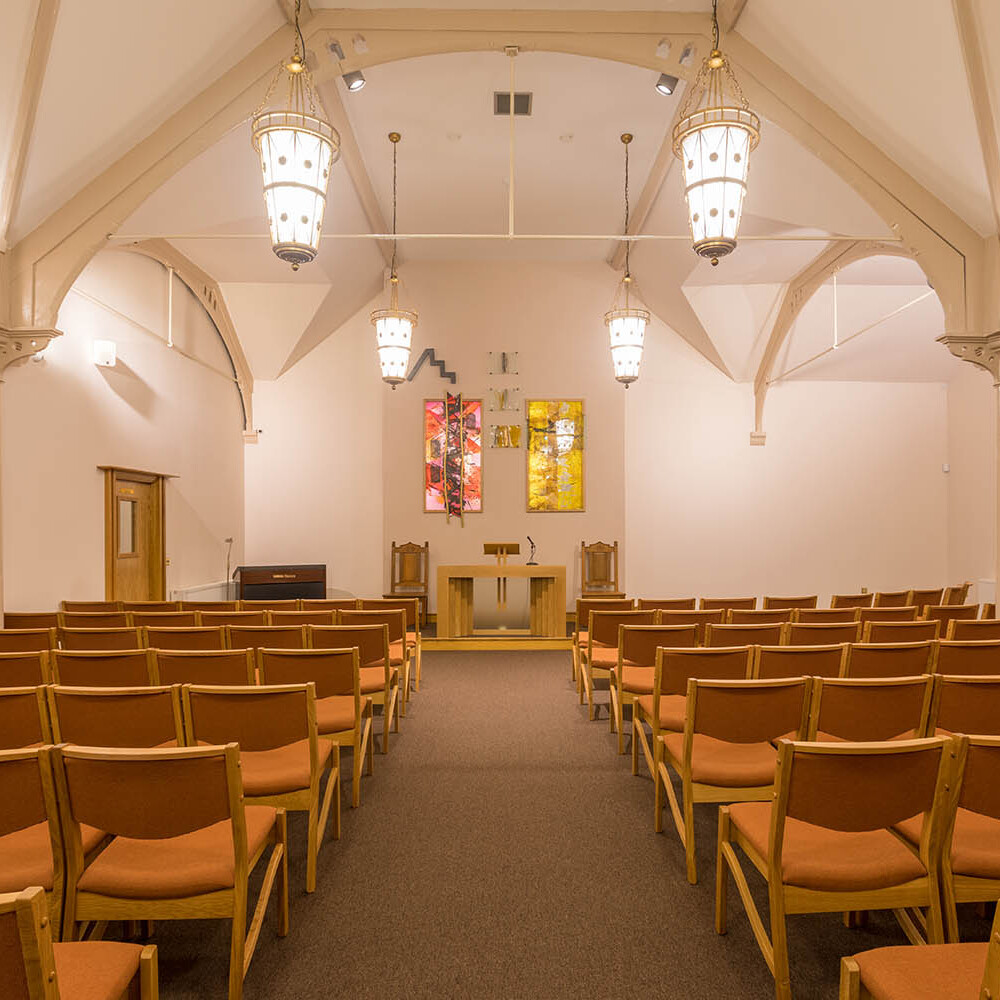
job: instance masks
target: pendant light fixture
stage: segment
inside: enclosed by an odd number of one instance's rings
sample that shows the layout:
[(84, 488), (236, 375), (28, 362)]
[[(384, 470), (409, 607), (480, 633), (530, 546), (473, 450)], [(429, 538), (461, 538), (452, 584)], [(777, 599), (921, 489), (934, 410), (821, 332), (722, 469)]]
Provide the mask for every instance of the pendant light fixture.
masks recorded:
[[(304, 40), (299, 26), (300, 0), (296, 0), (294, 17), (295, 45), (290, 62), (280, 65), (262, 103), (252, 119), (252, 142), (259, 155), (273, 251), (282, 260), (291, 264), (293, 271), (316, 258), (324, 218), (330, 171), (340, 152), (340, 137), (332, 125), (316, 114), (316, 95), (311, 75), (306, 65)], [(288, 73), (288, 87), (285, 110), (264, 110), (282, 73)]]
[(717, 0), (713, 0), (713, 49), (702, 65), (694, 82), (689, 86), (679, 120), (673, 130), (673, 151), (683, 165), (690, 226), (695, 253), (710, 259), (713, 266), (735, 248), (747, 183), (749, 156), (759, 143), (760, 119), (750, 108), (726, 57), (719, 49), (719, 30), (717, 16)]
[(643, 351), (645, 329), (650, 317), (650, 312), (638, 305), (638, 291), (630, 271), (629, 211), (629, 145), (633, 139), (632, 133), (625, 133), (620, 136), (625, 152), (624, 197), (625, 270), (617, 289), (611, 310), (606, 313), (604, 319), (609, 331), (611, 353), (614, 367), (615, 379), (627, 387), (638, 378)]
[(405, 381), (410, 357), (412, 332), (418, 320), (416, 311), (400, 309), (398, 305), (398, 290), (399, 280), (396, 268), (397, 244), (396, 240), (397, 224), (397, 150), (401, 137), (400, 133), (395, 131), (388, 134), (393, 150), (392, 227), (393, 243), (390, 271), (390, 308), (375, 310), (371, 313), (371, 321), (375, 328), (377, 347), (383, 381), (393, 388)]

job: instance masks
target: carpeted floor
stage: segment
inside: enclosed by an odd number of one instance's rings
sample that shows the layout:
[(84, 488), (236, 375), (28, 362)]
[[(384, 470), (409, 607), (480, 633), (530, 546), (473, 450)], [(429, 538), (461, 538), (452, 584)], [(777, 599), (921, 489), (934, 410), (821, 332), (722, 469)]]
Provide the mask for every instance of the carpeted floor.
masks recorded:
[[(731, 892), (729, 935), (719, 938), (713, 928), (716, 807), (696, 808), (700, 885), (687, 885), (682, 851), (671, 826), (661, 837), (652, 832), (652, 785), (649, 777), (632, 778), (628, 756), (618, 757), (605, 717), (591, 724), (577, 703), (566, 653), (437, 653), (424, 656), (424, 679), (387, 757), (376, 754), (374, 776), (363, 779), (361, 808), (349, 809), (349, 763), (341, 841), (326, 840), (320, 855), (318, 891), (306, 896), (304, 817), (291, 816), (291, 933), (278, 940), (271, 908), (246, 983), (247, 1000), (309, 1000), (313, 998), (631, 998), (648, 994), (660, 998), (756, 1000), (773, 996), (772, 982), (735, 893)], [(865, 930), (845, 930), (838, 915), (789, 918), (792, 981), (796, 1000), (836, 998), (840, 955), (904, 940), (890, 916), (876, 913)], [(225, 996), (229, 930), (226, 921), (157, 924), (163, 1000), (200, 1000)], [(975, 928), (984, 940), (989, 926), (980, 920)]]

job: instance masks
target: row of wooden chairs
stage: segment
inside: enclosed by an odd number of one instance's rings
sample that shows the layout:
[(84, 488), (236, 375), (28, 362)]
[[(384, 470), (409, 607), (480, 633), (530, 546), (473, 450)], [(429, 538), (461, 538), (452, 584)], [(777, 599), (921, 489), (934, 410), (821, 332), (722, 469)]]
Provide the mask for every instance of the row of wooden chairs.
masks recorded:
[(183, 601), (61, 601), (59, 612), (5, 612), (11, 615), (40, 615), (65, 613), (118, 613), (125, 612), (148, 613), (192, 612), (197, 611), (219, 612), (230, 611), (300, 611), (363, 610), (370, 607), (409, 607), (418, 603), (416, 598), (393, 598), (375, 599), (350, 597), (337, 599), (302, 599)]

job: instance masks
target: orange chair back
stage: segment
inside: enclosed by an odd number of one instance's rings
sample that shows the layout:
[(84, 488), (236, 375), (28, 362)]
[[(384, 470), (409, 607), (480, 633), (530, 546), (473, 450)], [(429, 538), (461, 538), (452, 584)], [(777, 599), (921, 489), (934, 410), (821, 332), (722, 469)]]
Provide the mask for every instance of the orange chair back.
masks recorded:
[(256, 687), (227, 687), (185, 685), (183, 691), (185, 727), (192, 742), (215, 744), (234, 742), (239, 744), (242, 751), (260, 752), (316, 738), (315, 686), (311, 683)]
[(258, 650), (258, 661), (261, 684), (269, 685), (314, 683), (317, 698), (360, 694), (359, 660), (356, 648), (341, 649), (309, 649), (300, 651), (270, 650)]
[(623, 598), (577, 598), (576, 603), (576, 634), (587, 631), (589, 624), (590, 611), (628, 611), (636, 609), (633, 599)]
[(273, 626), (335, 625), (336, 612), (330, 610), (326, 611), (267, 611), (267, 624)]
[(388, 664), (389, 650), (389, 626), (385, 624), (362, 625), (307, 626), (308, 642), (309, 647), (317, 649), (340, 649), (358, 648), (360, 666)]
[(367, 611), (394, 610), (404, 610), (406, 614), (406, 628), (411, 631), (416, 631), (420, 601), (416, 598), (384, 598), (382, 599), (360, 599), (358, 610)]
[(46, 629), (57, 628), (59, 624), (59, 614), (55, 612), (4, 612), (3, 617), (3, 628), (8, 629), (20, 630), (27, 629)]
[(958, 676), (937, 675), (934, 702), (929, 728), (948, 733), (961, 733), (981, 735), (1000, 736), (1000, 677)]
[(871, 593), (860, 594), (846, 595), (838, 594), (832, 595), (830, 609), (854, 608), (868, 608), (872, 607), (875, 594)]
[(128, 613), (131, 627), (197, 627), (197, 614), (192, 611), (155, 611), (151, 612), (133, 611)]
[(842, 643), (838, 644), (815, 646), (790, 646), (784, 645), (762, 646), (757, 650), (755, 676), (759, 679), (776, 679), (802, 676), (825, 677), (838, 677), (842, 674), (850, 646)]
[(621, 657), (626, 664), (650, 667), (654, 666), (657, 648), (688, 648), (697, 646), (697, 625), (620, 625), (618, 645)]
[(649, 610), (692, 611), (696, 609), (696, 597), (683, 598), (647, 599), (639, 598), (637, 602), (637, 610)]
[(121, 602), (115, 601), (64, 601), (61, 602), (61, 610), (64, 612), (79, 613), (110, 613), (122, 611), (122, 607)]
[(778, 624), (791, 621), (793, 609), (746, 610), (735, 607), (728, 612), (728, 624)]
[[(43, 823), (49, 823), (50, 833), (54, 833), (59, 841), (57, 820), (55, 814), (55, 797), (47, 751), (34, 748), (0, 750), (0, 837)], [(53, 858), (57, 872), (61, 871), (63, 858), (59, 855)]]
[(979, 604), (973, 605), (951, 605), (929, 606), (926, 610), (925, 619), (940, 621), (940, 629), (942, 636), (946, 635), (950, 622), (954, 620), (963, 621), (974, 621), (979, 619)]
[(741, 647), (682, 649), (660, 649), (657, 656), (654, 690), (665, 695), (686, 695), (688, 681), (692, 678), (720, 680), (740, 680), (747, 679), (752, 666), (752, 646)]
[(259, 625), (241, 626), (230, 625), (226, 627), (228, 648), (233, 649), (280, 648), (301, 649), (306, 646), (305, 625), (281, 626)]
[(43, 651), (20, 653), (0, 653), (0, 687), (19, 687), (36, 686), (49, 683), (51, 679), (49, 664), (49, 651)]
[(812, 623), (800, 624), (793, 622), (785, 626), (785, 641), (788, 646), (806, 645), (810, 646), (858, 642), (861, 637), (861, 626), (859, 622), (825, 623), (826, 624)]
[(959, 802), (960, 807), (994, 819), (1000, 819), (1000, 736), (977, 736), (970, 737), (962, 781)]
[(338, 612), (338, 624), (343, 626), (356, 625), (387, 625), (389, 630), (389, 642), (396, 642), (404, 640), (406, 631), (406, 612), (402, 609), (385, 609), (383, 610), (367, 610), (345, 611)]
[(715, 647), (764, 644), (769, 645), (780, 644), (783, 633), (783, 623), (743, 624), (707, 624), (705, 645)]
[(943, 593), (943, 588), (919, 590), (910, 590), (908, 593), (906, 603), (910, 605), (915, 605), (922, 614), (928, 606), (936, 605), (941, 605)]
[(980, 640), (976, 641), (942, 641), (938, 644), (937, 671), (942, 674), (953, 675), (1000, 675), (1000, 640)]
[(55, 741), (81, 745), (107, 747), (153, 747), (165, 745), (184, 745), (178, 688), (170, 686), (119, 688), (96, 687), (90, 688), (57, 686), (48, 688), (48, 703)]
[(749, 597), (745, 598), (702, 598), (699, 605), (702, 610), (715, 610), (719, 609), (728, 610), (755, 610), (757, 603), (757, 597)]
[(918, 610), (915, 606), (909, 605), (880, 606), (877, 602), (873, 608), (860, 608), (860, 620), (863, 624), (872, 621), (916, 621), (918, 614)]
[(255, 660), (253, 651), (248, 649), (220, 650), (174, 650), (156, 649), (155, 656), (160, 684), (188, 684), (233, 686), (244, 684), (251, 685), (255, 683)]
[(78, 629), (108, 629), (129, 627), (128, 615), (124, 612), (86, 612), (82, 613), (64, 612), (60, 615), (60, 623), (63, 628)]
[(894, 592), (876, 592), (873, 603), (873, 608), (896, 608), (909, 605), (907, 599), (911, 591), (906, 590)]
[(358, 599), (354, 598), (345, 598), (343, 599), (302, 599), (300, 603), (302, 611), (327, 611), (356, 610), (358, 607)]
[(866, 643), (893, 643), (932, 640), (939, 638), (940, 622), (935, 621), (909, 621), (889, 622), (873, 621), (865, 623), (862, 635), (862, 641)]
[(157, 684), (155, 661), (151, 651), (140, 649), (128, 650), (96, 650), (92, 651), (58, 650), (53, 654), (53, 673), (56, 683), (66, 686), (83, 687), (137, 687)]
[(698, 626), (698, 638), (699, 644), (705, 644), (706, 627), (710, 624), (721, 624), (727, 612), (723, 609), (714, 609), (710, 610), (664, 610), (660, 612), (660, 624), (693, 625)]
[(59, 644), (63, 650), (133, 650), (142, 648), (141, 630), (136, 628), (62, 628), (58, 634)]
[[(37, 746), (51, 742), (51, 734), (43, 688), (38, 687), (0, 688), (0, 750), (5, 751)], [(0, 800), (0, 813), (4, 807)], [(0, 837), (6, 831), (0, 830)]]
[(234, 612), (238, 611), (239, 601), (183, 601), (181, 604), (181, 611)]
[(141, 613), (173, 613), (182, 611), (181, 602), (177, 601), (144, 601), (132, 602), (122, 601), (120, 609), (126, 612)]
[(154, 649), (181, 651), (201, 651), (222, 650), (226, 649), (225, 630), (223, 626), (199, 626), (183, 628), (172, 628), (146, 627), (142, 629), (144, 646)]
[(860, 608), (827, 608), (825, 609), (796, 609), (792, 621), (799, 623), (819, 624), (859, 622)]
[(240, 600), (239, 605), (241, 611), (295, 610), (300, 610), (300, 603), (298, 599), (278, 599), (274, 600)]
[(620, 625), (651, 625), (660, 624), (660, 611), (618, 610), (591, 610), (589, 614), (588, 641), (602, 646), (617, 647)]
[(734, 743), (766, 743), (790, 733), (804, 733), (807, 721), (811, 683), (807, 677), (763, 681), (753, 680), (717, 681), (691, 678), (687, 684), (688, 709), (686, 716), (691, 732)]
[(198, 623), (202, 626), (214, 627), (230, 625), (236, 625), (253, 626), (266, 624), (266, 613), (263, 609), (258, 611), (243, 611), (197, 612)]
[(57, 646), (57, 629), (2, 629), (0, 633), (0, 652), (29, 652), (53, 649)]
[(870, 644), (862, 643), (853, 645), (849, 658), (846, 676), (857, 678), (877, 678), (911, 676), (933, 672), (936, 655), (936, 643), (932, 641), (886, 644)]
[(870, 742), (890, 740), (896, 738), (917, 738), (924, 734), (930, 709), (934, 678), (928, 674), (917, 677), (881, 678), (817, 678), (814, 683), (809, 739), (832, 737), (843, 741)]
[(974, 621), (958, 620), (953, 620), (949, 622), (946, 634), (940, 637), (955, 641), (996, 640), (1000, 639), (1000, 620), (994, 619), (979, 619)]
[(763, 607), (765, 610), (815, 608), (817, 607), (818, 599), (818, 595), (807, 595), (805, 596), (782, 597), (770, 596), (765, 596), (763, 600)]

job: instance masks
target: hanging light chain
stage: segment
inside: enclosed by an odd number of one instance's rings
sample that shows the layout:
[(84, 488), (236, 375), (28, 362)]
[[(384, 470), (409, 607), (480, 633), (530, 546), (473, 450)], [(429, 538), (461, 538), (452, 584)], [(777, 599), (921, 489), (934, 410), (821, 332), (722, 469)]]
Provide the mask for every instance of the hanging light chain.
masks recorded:
[(297, 37), (295, 45), (294, 58), (300, 58), (302, 63), (305, 64), (305, 45), (299, 22), (301, 6), (301, 0), (296, 0), (294, 12), (294, 26)]
[(625, 250), (625, 277), (630, 279), (630, 252), (631, 242), (628, 238), (629, 234), (630, 209), (629, 198), (629, 145), (634, 137), (629, 133), (625, 133), (620, 137), (625, 149), (624, 196), (624, 205), (625, 209), (624, 218)]
[(713, 37), (714, 41), (713, 48), (719, 50), (720, 38), (717, 12), (718, 0), (713, 0), (713, 10), (712, 14), (713, 18)]
[(389, 138), (392, 143), (393, 153), (393, 175), (392, 198), (392, 223), (393, 243), (391, 263), (391, 276), (394, 280), (396, 276), (397, 242), (396, 238), (397, 228), (397, 156), (398, 142), (400, 137), (398, 133), (391, 133)]

